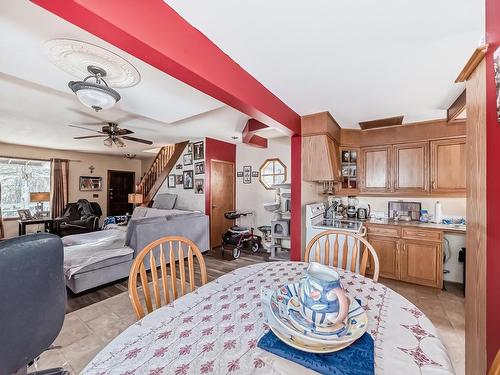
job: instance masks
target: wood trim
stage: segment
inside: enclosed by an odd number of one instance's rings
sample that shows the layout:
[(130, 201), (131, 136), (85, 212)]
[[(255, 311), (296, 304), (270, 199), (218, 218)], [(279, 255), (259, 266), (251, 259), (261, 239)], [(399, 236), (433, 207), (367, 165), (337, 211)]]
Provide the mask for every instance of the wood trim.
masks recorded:
[(402, 124), (404, 117), (403, 115), (399, 116), (373, 120), (369, 121), (359, 122), (359, 125), (362, 130), (367, 130), (377, 128), (395, 126), (402, 125)]
[(464, 88), (464, 90), (458, 97), (450, 106), (447, 110), (447, 121), (450, 122), (455, 121), (461, 113), (465, 110), (466, 106), (466, 91)]
[(345, 147), (360, 147), (407, 143), (427, 141), (438, 139), (454, 138), (462, 136), (466, 136), (466, 120), (457, 120), (451, 123), (444, 119), (427, 121), (388, 127), (390, 128), (379, 128), (367, 130), (349, 129), (342, 129), (340, 146)]
[(466, 345), (465, 356), (466, 374), (487, 374), (486, 335), (487, 314), (486, 309), (487, 298), (486, 287), (487, 228), (486, 173), (486, 61), (482, 60), (466, 82), (467, 98), (467, 182), (467, 222), (466, 245), (467, 249), (466, 260), (465, 338)]
[(488, 47), (488, 43), (475, 49), (471, 56), (459, 74), (454, 83), (464, 82), (469, 79), (469, 78), (476, 68), (481, 62), (486, 54)]

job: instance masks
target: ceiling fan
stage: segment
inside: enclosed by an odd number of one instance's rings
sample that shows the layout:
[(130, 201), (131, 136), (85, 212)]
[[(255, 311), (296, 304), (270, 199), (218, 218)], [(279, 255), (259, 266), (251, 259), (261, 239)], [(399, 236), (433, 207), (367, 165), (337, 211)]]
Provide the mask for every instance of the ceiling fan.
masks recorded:
[(74, 137), (74, 139), (84, 139), (104, 137), (104, 145), (111, 148), (114, 143), (118, 147), (125, 147), (126, 145), (123, 140), (125, 140), (142, 143), (149, 145), (154, 143), (151, 141), (129, 136), (129, 135), (135, 133), (132, 131), (124, 128), (120, 128), (117, 123), (113, 122), (99, 122), (97, 123), (83, 123), (83, 125), (102, 125), (102, 130), (97, 130), (88, 128), (76, 125), (68, 125), (71, 127), (82, 129), (94, 132), (99, 133), (99, 135), (94, 135)]

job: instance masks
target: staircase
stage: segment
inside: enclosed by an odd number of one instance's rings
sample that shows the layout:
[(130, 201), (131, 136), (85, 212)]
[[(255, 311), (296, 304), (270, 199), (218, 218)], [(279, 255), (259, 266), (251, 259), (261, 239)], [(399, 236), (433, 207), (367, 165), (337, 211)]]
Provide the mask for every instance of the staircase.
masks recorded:
[(173, 168), (174, 168), (176, 162), (182, 154), (189, 141), (185, 141), (172, 145), (165, 146), (161, 148), (149, 169), (144, 175), (136, 188), (136, 193), (142, 194), (143, 198), (143, 206), (149, 206), (159, 189), (165, 181)]

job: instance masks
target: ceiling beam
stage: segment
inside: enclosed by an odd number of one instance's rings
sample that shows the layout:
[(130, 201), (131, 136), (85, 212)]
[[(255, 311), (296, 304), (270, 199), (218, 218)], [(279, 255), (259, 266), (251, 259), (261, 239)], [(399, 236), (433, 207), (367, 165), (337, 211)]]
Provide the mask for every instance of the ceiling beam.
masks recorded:
[(459, 96), (450, 106), (447, 110), (447, 121), (450, 122), (455, 120), (461, 116), (466, 109), (466, 91), (464, 88), (464, 90)]
[(400, 115), (402, 116), (398, 116), (380, 119), (373, 120), (369, 121), (359, 122), (359, 125), (362, 130), (374, 129), (377, 128), (402, 125), (403, 120), (404, 116)]
[(268, 140), (265, 138), (256, 134), (260, 130), (268, 128), (268, 126), (254, 119), (249, 119), (246, 124), (245, 128), (243, 129), (242, 136), (242, 142), (251, 146), (262, 148), (267, 148), (268, 144)]
[(149, 0), (146, 6), (138, 6), (137, 0), (122, 0), (118, 2), (97, 0), (33, 0), (31, 1), (71, 23), (108, 42), (147, 63), (185, 83), (271, 127), (279, 130), (288, 135), (300, 134), (300, 116), (290, 108), (233, 60), (203, 34), (184, 19), (162, 0)]

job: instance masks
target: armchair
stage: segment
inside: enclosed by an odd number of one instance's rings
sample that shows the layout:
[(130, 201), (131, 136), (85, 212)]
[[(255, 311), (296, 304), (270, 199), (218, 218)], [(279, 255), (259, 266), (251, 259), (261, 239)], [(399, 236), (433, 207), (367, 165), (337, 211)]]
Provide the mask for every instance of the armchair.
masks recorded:
[(54, 227), (55, 233), (62, 237), (69, 235), (85, 233), (95, 231), (99, 229), (99, 220), (102, 213), (101, 209), (98, 203), (94, 202), (89, 202), (85, 199), (81, 199), (74, 203), (68, 203), (65, 208), (64, 214), (54, 220)]

